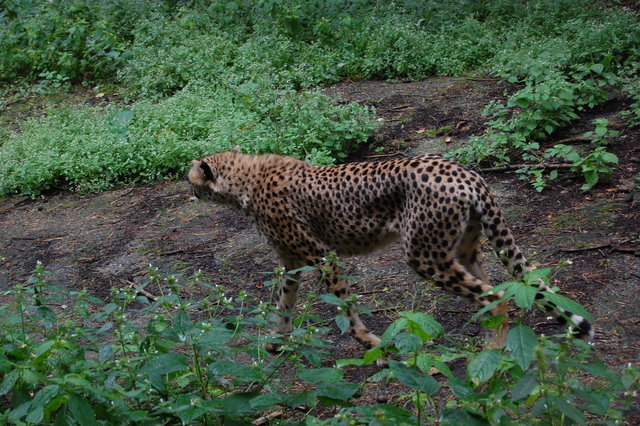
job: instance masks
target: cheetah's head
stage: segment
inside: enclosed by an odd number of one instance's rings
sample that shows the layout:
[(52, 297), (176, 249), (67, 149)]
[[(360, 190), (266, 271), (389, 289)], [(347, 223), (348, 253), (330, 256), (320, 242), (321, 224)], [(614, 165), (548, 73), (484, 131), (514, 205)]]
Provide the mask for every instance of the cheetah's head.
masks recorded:
[(192, 187), (193, 193), (198, 200), (207, 201), (222, 205), (226, 205), (241, 209), (241, 202), (234, 190), (234, 184), (223, 172), (228, 165), (233, 162), (231, 157), (240, 152), (239, 146), (228, 152), (208, 156), (200, 160), (193, 160), (191, 169), (188, 174), (188, 179)]

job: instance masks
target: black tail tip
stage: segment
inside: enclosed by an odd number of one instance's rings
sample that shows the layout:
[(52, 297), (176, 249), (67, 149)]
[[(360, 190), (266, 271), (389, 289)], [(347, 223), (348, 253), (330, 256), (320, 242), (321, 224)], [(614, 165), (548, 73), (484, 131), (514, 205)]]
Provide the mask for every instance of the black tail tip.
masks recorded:
[(593, 329), (591, 325), (587, 320), (582, 320), (579, 325), (578, 323), (574, 329), (573, 327), (572, 333), (573, 337), (578, 338), (585, 340), (589, 340), (589, 339), (593, 338), (594, 334)]

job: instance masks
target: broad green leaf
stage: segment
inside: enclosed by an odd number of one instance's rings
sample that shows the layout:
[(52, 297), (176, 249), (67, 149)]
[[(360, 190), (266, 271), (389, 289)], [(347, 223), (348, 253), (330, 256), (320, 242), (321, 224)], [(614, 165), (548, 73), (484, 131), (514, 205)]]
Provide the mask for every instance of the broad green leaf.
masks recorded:
[(506, 349), (510, 351), (518, 364), (523, 370), (526, 370), (535, 358), (535, 347), (537, 346), (538, 342), (534, 332), (531, 328), (522, 324), (520, 324), (510, 330), (507, 336), (506, 345)]
[(344, 375), (344, 371), (340, 370), (336, 368), (330, 368), (326, 368), (308, 369), (303, 370), (298, 373), (298, 377), (308, 383), (314, 384), (322, 382), (333, 383), (341, 381)]
[(375, 347), (367, 351), (363, 354), (363, 361), (366, 366), (375, 362), (380, 358), (384, 356), (384, 353), (382, 349), (382, 344), (380, 344)]
[(48, 385), (43, 388), (37, 392), (32, 401), (30, 409), (26, 419), (30, 423), (39, 423), (43, 421), (44, 417), (44, 408), (53, 398), (57, 396), (60, 389), (58, 385)]
[(602, 156), (603, 161), (607, 162), (608, 163), (613, 163), (617, 164), (619, 160), (617, 156), (615, 154), (608, 152), (604, 152)]
[(250, 403), (252, 398), (253, 398), (257, 395), (250, 393), (242, 394), (244, 393), (237, 393), (229, 396), (221, 400), (222, 415), (223, 414), (232, 418), (237, 418), (244, 415), (248, 414), (253, 411)]
[(551, 272), (551, 268), (545, 267), (546, 268), (541, 268), (535, 269), (527, 273), (524, 277), (525, 282), (529, 283), (533, 283), (537, 281), (538, 280), (543, 280), (548, 277), (548, 276)]
[(309, 391), (307, 392), (288, 394), (283, 397), (283, 403), (291, 407), (297, 407), (303, 405), (311, 405), (316, 397), (316, 391)]
[(340, 314), (336, 316), (335, 320), (338, 327), (343, 334), (347, 332), (350, 326), (350, 320), (344, 315)]
[(322, 358), (323, 352), (312, 346), (308, 346), (300, 349), (300, 353), (306, 358), (313, 367), (318, 367), (321, 365), (323, 357)]
[(484, 318), (483, 317), (481, 322), (484, 329), (494, 329), (500, 327), (503, 323), (505, 316), (501, 314), (502, 315), (497, 315)]
[(54, 398), (45, 406), (44, 411), (44, 419), (51, 419), (54, 413), (58, 412), (59, 409), (67, 403), (68, 399), (68, 395), (64, 394), (58, 396)]
[(399, 381), (413, 389), (422, 391), (430, 395), (436, 392), (439, 388), (439, 384), (433, 377), (418, 370), (409, 368), (397, 361), (391, 360), (389, 364), (390, 369)]
[(447, 365), (443, 362), (438, 359), (436, 359), (431, 355), (427, 353), (418, 355), (416, 359), (416, 366), (423, 372), (428, 374), (431, 368), (435, 368), (443, 375), (448, 378), (452, 378), (453, 374)]
[(402, 331), (405, 327), (408, 321), (404, 318), (400, 318), (393, 322), (385, 331), (381, 337), (381, 341), (379, 345), (382, 346), (388, 345), (396, 335)]
[(610, 397), (608, 394), (599, 392), (591, 392), (586, 390), (578, 389), (573, 388), (573, 392), (577, 395), (584, 399), (588, 404), (586, 410), (590, 412), (595, 414), (602, 415), (606, 414), (609, 409), (610, 405)]
[(530, 395), (531, 391), (537, 386), (537, 380), (535, 375), (531, 374), (528, 374), (520, 379), (512, 391), (512, 400), (517, 401), (526, 397)]
[(0, 386), (0, 396), (4, 395), (10, 392), (20, 376), (20, 372), (17, 370), (13, 370), (5, 376)]
[(99, 351), (98, 356), (98, 361), (99, 363), (103, 363), (110, 359), (114, 352), (114, 348), (113, 344), (110, 342), (102, 346)]
[(572, 150), (573, 151), (568, 152), (565, 157), (567, 160), (573, 163), (575, 163), (580, 160), (580, 156), (577, 152)]
[(362, 417), (361, 421), (366, 422), (371, 425), (377, 425), (412, 426), (416, 424), (416, 418), (412, 413), (403, 408), (385, 404), (379, 404), (377, 405), (353, 407), (353, 411), (361, 415)]
[(496, 294), (501, 291), (505, 291), (507, 290), (514, 285), (517, 285), (521, 283), (518, 281), (507, 281), (491, 288), (488, 290), (482, 293), (481, 296), (487, 296), (492, 294)]
[(38, 306), (36, 310), (34, 317), (40, 319), (45, 327), (48, 328), (52, 327), (55, 323), (55, 314), (52, 309), (46, 306)]
[(348, 306), (347, 302), (343, 299), (333, 294), (327, 293), (326, 293), (319, 296), (320, 299), (327, 303), (341, 307), (346, 307)]
[(273, 406), (282, 402), (286, 396), (285, 394), (275, 393), (270, 394), (265, 394), (259, 395), (255, 397), (250, 400), (250, 405), (252, 409), (258, 411), (267, 409), (273, 407)]
[(402, 332), (394, 337), (393, 341), (395, 346), (401, 354), (412, 352), (418, 349), (422, 346), (422, 340), (417, 336), (413, 334), (405, 332)]
[(365, 365), (365, 361), (363, 359), (359, 358), (350, 358), (348, 359), (341, 359), (336, 361), (335, 365), (339, 368), (346, 366), (360, 366)]
[(359, 385), (345, 382), (338, 383), (322, 383), (316, 388), (317, 395), (335, 400), (346, 401), (350, 399), (359, 389)]
[(588, 372), (593, 375), (601, 376), (611, 381), (616, 381), (618, 378), (617, 374), (612, 370), (598, 358), (596, 358), (591, 360), (591, 362), (585, 364), (581, 363), (580, 364), (576, 363), (573, 367), (582, 369)]
[(588, 186), (587, 190), (591, 188), (598, 182), (599, 178), (598, 172), (593, 170), (588, 170), (590, 171), (583, 172), (583, 177), (585, 178), (586, 184)]
[(166, 389), (164, 379), (164, 375), (173, 372), (183, 370), (188, 368), (188, 363), (186, 358), (183, 354), (169, 353), (165, 354), (157, 355), (146, 363), (146, 364), (139, 370), (148, 374), (150, 383), (157, 389), (164, 392)]
[(197, 344), (198, 348), (206, 350), (206, 349), (218, 347), (222, 345), (229, 339), (233, 336), (234, 332), (225, 327), (221, 326), (217, 326), (203, 333), (197, 340)]
[(237, 381), (244, 382), (260, 381), (263, 377), (263, 373), (261, 370), (232, 361), (222, 360), (218, 361), (215, 361), (209, 364), (207, 368), (207, 372), (211, 377), (226, 376), (234, 376)]
[(400, 316), (405, 318), (409, 321), (407, 325), (408, 330), (422, 339), (422, 341), (427, 341), (437, 337), (443, 333), (443, 326), (435, 320), (432, 316), (421, 312), (401, 312)]
[(558, 294), (544, 291), (543, 293), (546, 299), (558, 306), (573, 313), (592, 321), (592, 316), (585, 310), (583, 306), (572, 300), (564, 296)]
[(173, 413), (179, 417), (183, 424), (189, 424), (194, 422), (192, 421), (209, 411), (209, 408), (219, 408), (217, 407), (208, 407), (206, 403), (210, 401), (202, 400), (198, 395), (192, 394), (181, 394), (176, 397), (175, 400), (171, 402), (171, 408)]
[(177, 333), (181, 340), (183, 340), (182, 336), (186, 336), (190, 329), (192, 328), (193, 324), (187, 315), (183, 312), (178, 312), (173, 319), (172, 324), (173, 330)]
[(506, 291), (505, 295), (501, 298), (495, 300), (481, 309), (472, 316), (472, 320), (476, 320), (481, 316), (487, 312), (488, 312), (496, 306), (506, 300), (508, 300), (508, 296)]
[(318, 269), (316, 267), (312, 266), (303, 266), (303, 267), (292, 270), (287, 272), (288, 274), (293, 275), (300, 273), (307, 272), (314, 272)]
[(79, 396), (75, 394), (70, 394), (67, 404), (69, 411), (76, 420), (81, 425), (87, 425), (96, 424), (96, 421), (92, 406), (84, 397)]
[(38, 346), (34, 352), (37, 358), (38, 357), (44, 354), (49, 351), (54, 344), (55, 344), (55, 340), (47, 340)]
[(502, 355), (500, 351), (496, 350), (487, 350), (479, 353), (470, 360), (467, 367), (467, 374), (470, 379), (477, 382), (482, 383), (491, 378), (499, 366), (502, 359)]
[(513, 103), (518, 106), (522, 108), (527, 108), (530, 104), (530, 100), (524, 97), (519, 97), (515, 99)]
[(454, 378), (450, 378), (446, 383), (446, 384), (452, 391), (456, 397), (460, 399), (464, 399), (468, 396), (473, 395), (474, 391), (472, 386), (468, 382), (464, 381)]
[(586, 419), (582, 413), (569, 402), (564, 399), (563, 396), (550, 395), (548, 398), (559, 411), (574, 421), (580, 424), (586, 424)]
[(590, 69), (596, 73), (599, 74), (604, 70), (604, 65), (600, 63), (595, 63), (597, 64), (593, 64)]
[(598, 136), (602, 137), (602, 136), (606, 135), (608, 129), (606, 128), (608, 127), (600, 127), (600, 126), (595, 128), (594, 133)]
[(10, 411), (7, 419), (9, 423), (16, 424), (24, 424), (20, 420), (28, 413), (31, 407), (32, 399), (23, 403)]
[(441, 412), (439, 421), (439, 425), (444, 426), (480, 426), (489, 425), (489, 423), (472, 415), (466, 411), (461, 409), (447, 408)]
[(519, 308), (527, 310), (531, 308), (535, 300), (535, 297), (538, 291), (536, 287), (525, 285), (520, 285), (514, 288), (513, 298), (516, 304)]

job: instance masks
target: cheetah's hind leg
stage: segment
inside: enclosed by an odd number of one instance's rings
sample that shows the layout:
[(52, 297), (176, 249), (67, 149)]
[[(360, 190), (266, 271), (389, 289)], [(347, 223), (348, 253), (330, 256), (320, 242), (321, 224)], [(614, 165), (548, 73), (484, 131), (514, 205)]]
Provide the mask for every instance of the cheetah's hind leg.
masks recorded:
[[(479, 219), (473, 213), (456, 247), (456, 253), (455, 257), (459, 264), (476, 278), (480, 280), (484, 283), (483, 289), (491, 287), (490, 280), (482, 265), (482, 257), (480, 239), (482, 235), (482, 225)], [(495, 329), (487, 330), (487, 346), (492, 349), (502, 349), (506, 341), (506, 334), (508, 330), (506, 315), (501, 324)], [(486, 306), (488, 300), (475, 292), (465, 297), (482, 306)], [(504, 305), (498, 308), (495, 312), (507, 312), (506, 301)]]

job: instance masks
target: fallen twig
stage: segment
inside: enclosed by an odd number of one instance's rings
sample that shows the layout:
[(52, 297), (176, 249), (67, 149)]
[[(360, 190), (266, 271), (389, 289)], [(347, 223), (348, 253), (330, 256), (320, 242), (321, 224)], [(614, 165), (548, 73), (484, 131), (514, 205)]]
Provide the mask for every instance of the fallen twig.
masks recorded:
[(405, 155), (405, 153), (400, 151), (393, 153), (380, 154), (376, 154), (367, 156), (367, 158), (378, 158), (391, 157)]
[(2, 209), (0, 209), (0, 214), (4, 214), (4, 213), (8, 212), (17, 206), (21, 204), (30, 200), (32, 198), (24, 196), (23, 198), (16, 201), (10, 205)]
[(156, 296), (155, 296), (149, 292), (144, 289), (140, 288), (137, 288), (137, 284), (131, 281), (127, 280), (124, 281), (129, 285), (130, 288), (136, 290), (137, 294), (143, 295), (144, 296), (153, 301), (157, 300), (156, 299)]
[(284, 414), (283, 411), (276, 411), (264, 416), (259, 418), (253, 421), (252, 424), (255, 425), (259, 426), (268, 423), (270, 419), (271, 420), (281, 417)]
[(493, 172), (502, 171), (515, 170), (523, 168), (548, 169), (564, 169), (573, 167), (573, 164), (563, 163), (538, 163), (540, 164), (532, 163), (526, 163), (524, 164), (513, 164), (504, 166), (496, 167), (482, 168), (478, 170), (481, 172)]
[(576, 137), (571, 137), (558, 140), (553, 142), (555, 144), (565, 143), (580, 142), (592, 142), (592, 139), (590, 138), (585, 137), (581, 136), (574, 136)]
[(607, 244), (602, 244), (594, 246), (575, 248), (561, 248), (560, 251), (565, 252), (571, 253), (572, 252), (579, 252), (595, 250), (611, 247), (611, 243), (605, 243)]
[(467, 77), (463, 79), (465, 80), (474, 81), (487, 81), (489, 82), (500, 81), (503, 79), (499, 78), (493, 78), (489, 77), (485, 78), (475, 77)]
[(383, 289), (379, 290), (373, 290), (367, 291), (357, 292), (358, 295), (365, 295), (378, 293), (382, 293), (388, 291), (388, 289)]
[(570, 253), (575, 252), (579, 252), (597, 250), (605, 248), (609, 248), (613, 251), (628, 254), (632, 254), (636, 256), (640, 256), (640, 248), (623, 246), (624, 244), (629, 243), (632, 239), (628, 239), (623, 241), (615, 243), (611, 242), (601, 244), (592, 246), (576, 248), (560, 248), (560, 251)]

